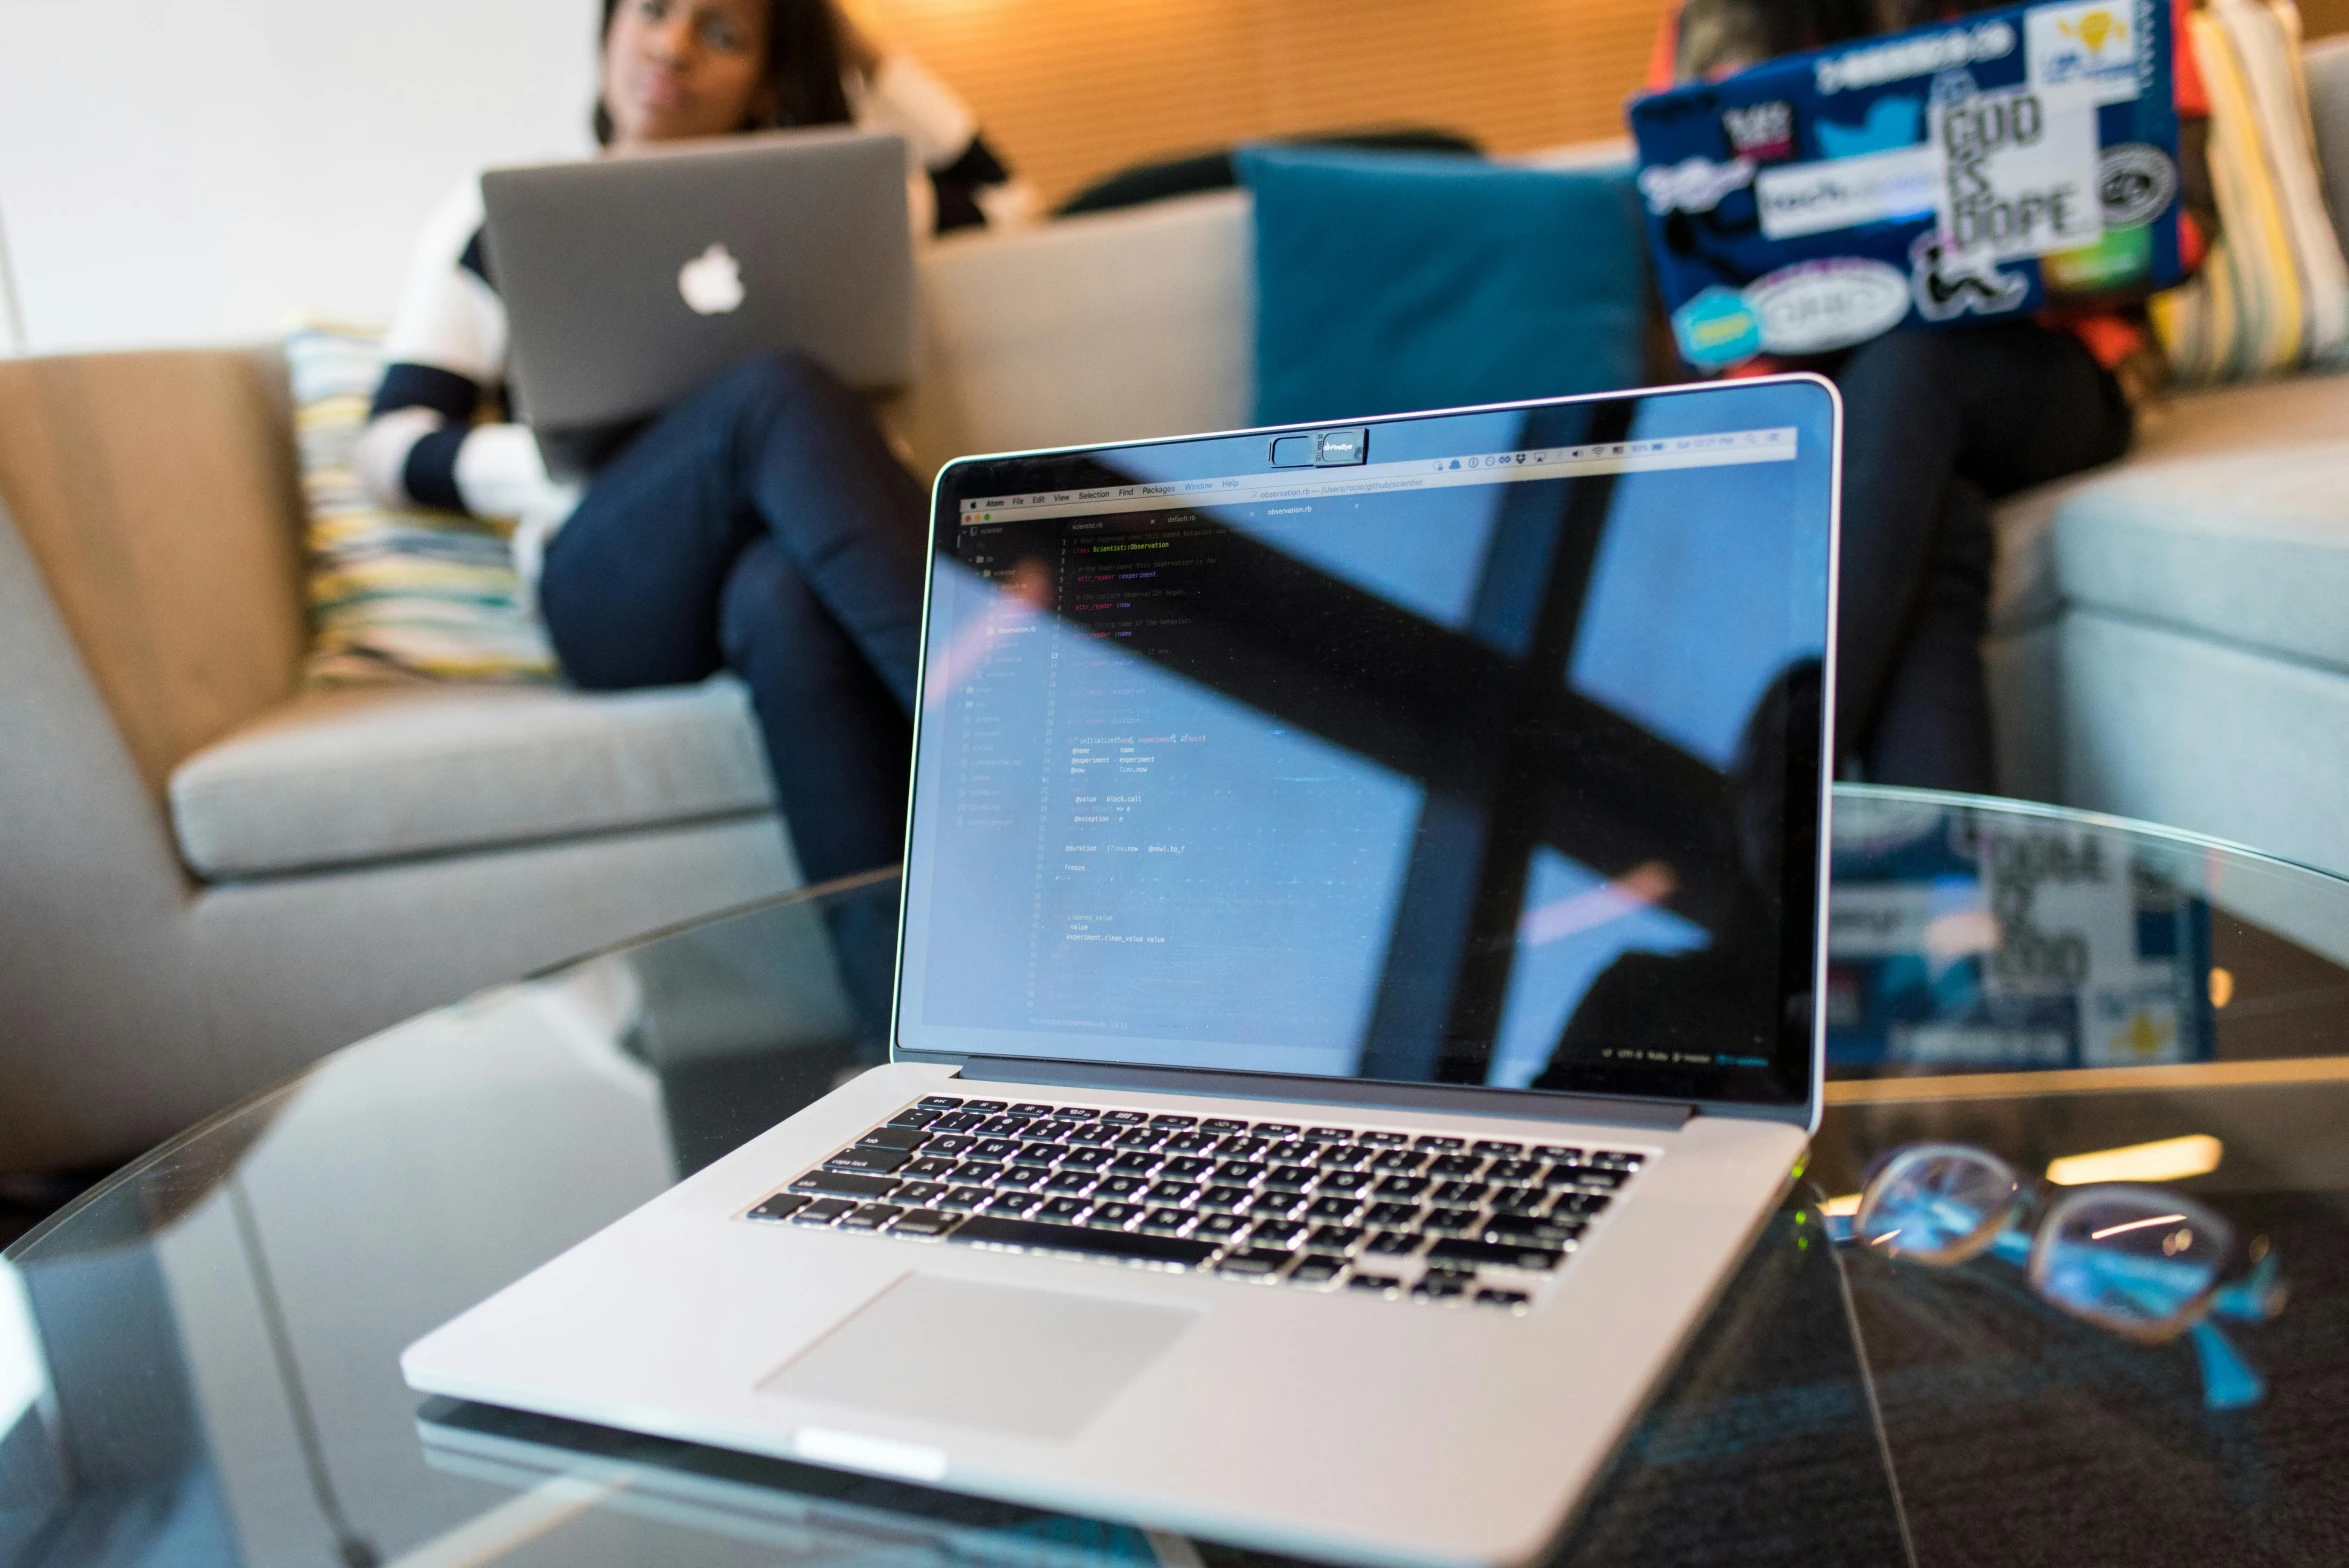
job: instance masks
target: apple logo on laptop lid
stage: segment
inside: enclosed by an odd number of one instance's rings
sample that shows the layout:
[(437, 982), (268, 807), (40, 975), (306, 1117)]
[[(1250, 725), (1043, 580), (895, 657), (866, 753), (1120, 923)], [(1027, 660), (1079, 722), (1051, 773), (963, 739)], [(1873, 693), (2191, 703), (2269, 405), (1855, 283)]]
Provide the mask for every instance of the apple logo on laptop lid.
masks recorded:
[(679, 293), (687, 306), (699, 315), (708, 316), (729, 313), (739, 308), (746, 297), (739, 263), (724, 244), (713, 242), (707, 249), (683, 265), (678, 276)]

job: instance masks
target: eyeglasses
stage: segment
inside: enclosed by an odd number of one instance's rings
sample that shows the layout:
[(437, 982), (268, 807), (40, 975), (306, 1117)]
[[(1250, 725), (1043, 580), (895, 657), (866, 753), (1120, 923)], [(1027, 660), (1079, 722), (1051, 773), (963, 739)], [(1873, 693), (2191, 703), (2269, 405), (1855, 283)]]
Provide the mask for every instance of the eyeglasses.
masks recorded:
[[(2141, 1343), (2156, 1344), (2189, 1334), (2197, 1351), (2208, 1408), (2235, 1409), (2258, 1403), (2266, 1384), (2209, 1319), (2264, 1322), (2280, 1313), (2288, 1293), (2264, 1238), (2239, 1251), (2235, 1227), (2208, 1206), (2171, 1190), (2134, 1184), (2106, 1184), (2066, 1189), (2040, 1206), (2038, 1190), (2003, 1160), (1976, 1147), (1938, 1143), (1901, 1146), (1873, 1161), (1855, 1212), (1826, 1218), (1830, 1237), (1930, 1266), (1955, 1266), (1988, 1252), (2024, 1268), (2034, 1293), (2072, 1316)], [(2242, 1278), (2227, 1280), (2239, 1260), (2250, 1264)]]

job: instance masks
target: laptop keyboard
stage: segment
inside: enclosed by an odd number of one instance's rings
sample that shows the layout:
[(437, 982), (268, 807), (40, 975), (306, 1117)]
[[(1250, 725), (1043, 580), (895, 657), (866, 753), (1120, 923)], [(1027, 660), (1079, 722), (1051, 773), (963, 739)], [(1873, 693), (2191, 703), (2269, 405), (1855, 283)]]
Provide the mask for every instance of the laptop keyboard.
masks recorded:
[(1217, 1274), (1231, 1279), (1523, 1312), (1644, 1161), (1638, 1153), (1327, 1125), (1293, 1124), (933, 1095), (904, 1110), (747, 1212), (748, 1219)]

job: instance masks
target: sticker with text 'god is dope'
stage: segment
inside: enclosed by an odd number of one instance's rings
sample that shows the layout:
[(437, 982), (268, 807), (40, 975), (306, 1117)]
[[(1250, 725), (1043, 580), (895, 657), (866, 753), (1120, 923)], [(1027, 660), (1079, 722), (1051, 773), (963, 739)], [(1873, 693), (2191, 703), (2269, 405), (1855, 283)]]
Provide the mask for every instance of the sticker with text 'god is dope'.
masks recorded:
[(1934, 140), (1946, 168), (1946, 203), (1938, 226), (1954, 250), (2003, 260), (2095, 245), (2104, 227), (2098, 176), (2099, 154), (2095, 107), (2075, 100), (2050, 104), (2037, 90), (2022, 88), (1950, 98), (1933, 105)]

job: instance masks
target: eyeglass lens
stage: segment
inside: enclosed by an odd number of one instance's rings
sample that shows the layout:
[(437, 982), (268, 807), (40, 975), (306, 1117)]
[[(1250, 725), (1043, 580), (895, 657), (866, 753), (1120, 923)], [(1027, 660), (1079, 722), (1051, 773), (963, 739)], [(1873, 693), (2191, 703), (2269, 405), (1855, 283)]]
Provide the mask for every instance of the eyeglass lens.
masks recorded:
[(2032, 1281), (2043, 1296), (2085, 1320), (2138, 1338), (2165, 1338), (2187, 1327), (2215, 1286), (2232, 1251), (2234, 1236), (2227, 1222), (2198, 1203), (2158, 1190), (2116, 1186), (2087, 1188), (2068, 1193), (2051, 1208), (2040, 1228), (2030, 1263)]
[(1929, 1263), (1957, 1263), (1972, 1258), (1989, 1246), (2013, 1214), (2020, 1186), (2011, 1168), (1979, 1150), (1953, 1145), (1919, 1145), (1897, 1153), (1868, 1184), (1853, 1226), (1855, 1239), (1889, 1253)]

